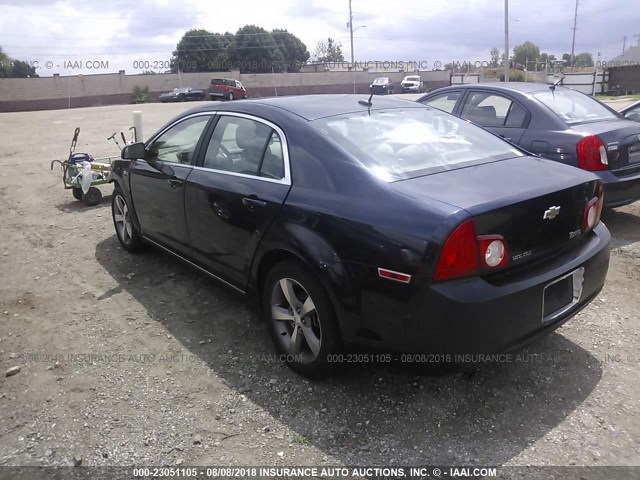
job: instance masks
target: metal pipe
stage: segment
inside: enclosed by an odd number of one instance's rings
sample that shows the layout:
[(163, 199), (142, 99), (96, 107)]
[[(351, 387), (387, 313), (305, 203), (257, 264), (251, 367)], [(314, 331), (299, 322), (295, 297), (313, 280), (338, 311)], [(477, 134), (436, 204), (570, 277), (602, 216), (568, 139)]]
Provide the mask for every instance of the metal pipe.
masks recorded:
[(142, 112), (140, 111), (133, 111), (133, 124), (135, 128), (135, 137), (136, 135), (135, 141), (138, 142), (142, 142), (144, 137), (143, 138), (142, 121)]
[(505, 34), (505, 48), (504, 71), (504, 81), (507, 82), (509, 81), (509, 35), (508, 12), (508, 0), (505, 0), (504, 5), (504, 12)]

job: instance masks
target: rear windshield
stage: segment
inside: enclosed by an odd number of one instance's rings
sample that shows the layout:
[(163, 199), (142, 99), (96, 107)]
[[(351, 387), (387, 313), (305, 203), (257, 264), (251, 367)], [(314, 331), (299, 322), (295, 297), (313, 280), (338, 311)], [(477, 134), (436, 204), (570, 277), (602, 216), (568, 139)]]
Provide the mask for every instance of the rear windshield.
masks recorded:
[(590, 97), (574, 90), (560, 90), (556, 89), (555, 91), (547, 90), (534, 93), (532, 95), (549, 108), (567, 124), (574, 124), (595, 121), (617, 119), (616, 115), (609, 110), (597, 101)]
[(228, 83), (230, 82), (225, 79), (212, 79), (210, 83), (213, 84), (217, 84), (221, 85), (230, 84)]
[(377, 77), (373, 82), (373, 84), (379, 85), (380, 84), (384, 84), (388, 82), (389, 81), (387, 77)]
[(318, 119), (310, 123), (316, 127), (359, 160), (372, 174), (388, 182), (504, 159), (523, 156), (521, 152), (505, 141), (468, 122), (436, 109), (408, 108), (355, 113)]
[(420, 77), (414, 76), (409, 76), (411, 77), (407, 77), (406, 76), (405, 81), (419, 82), (420, 81)]

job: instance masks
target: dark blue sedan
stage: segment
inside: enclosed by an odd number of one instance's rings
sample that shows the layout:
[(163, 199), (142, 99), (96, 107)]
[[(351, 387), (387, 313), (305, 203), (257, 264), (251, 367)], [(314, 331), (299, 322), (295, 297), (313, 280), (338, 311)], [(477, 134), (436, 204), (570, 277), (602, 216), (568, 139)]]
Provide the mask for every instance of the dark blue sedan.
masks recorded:
[(438, 89), (420, 98), (419, 103), (433, 106), (471, 121), (537, 155), (593, 172), (603, 181), (605, 192), (605, 207), (621, 206), (640, 199), (640, 125), (624, 118), (616, 111), (588, 96), (574, 90), (558, 86), (533, 83), (513, 82), (459, 85)]
[[(134, 252), (149, 244), (164, 249), (238, 292), (258, 297), (265, 322), (281, 359), (297, 371), (310, 376), (320, 375), (352, 357), (341, 354), (352, 344), (363, 344), (395, 351), (456, 355), (502, 352), (515, 349), (557, 328), (589, 303), (603, 287), (609, 263), (610, 233), (599, 220), (602, 204), (602, 184), (594, 174), (532, 156), (473, 124), (433, 108), (399, 99), (348, 95), (319, 95), (213, 103), (182, 114), (167, 123), (145, 143), (129, 145), (112, 165), (112, 214), (117, 237), (124, 249)], [(437, 357), (456, 362), (461, 356)]]

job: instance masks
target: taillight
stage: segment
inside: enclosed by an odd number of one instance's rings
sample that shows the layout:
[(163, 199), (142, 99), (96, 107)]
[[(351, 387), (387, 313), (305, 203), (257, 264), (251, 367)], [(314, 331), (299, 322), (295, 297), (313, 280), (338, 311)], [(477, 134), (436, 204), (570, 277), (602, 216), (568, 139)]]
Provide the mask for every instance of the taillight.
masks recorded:
[(434, 276), (434, 280), (439, 281), (473, 275), (477, 273), (479, 266), (479, 262), (478, 245), (473, 220), (468, 220), (456, 228), (447, 239), (442, 250)]
[(492, 271), (507, 266), (508, 262), (508, 248), (504, 237), (497, 235), (482, 235), (476, 236), (473, 220), (468, 220), (456, 228), (447, 239), (440, 255), (434, 276), (435, 281), (448, 280), (475, 275), (481, 272)]
[(606, 149), (604, 144), (598, 136), (593, 135), (584, 138), (577, 144), (577, 155), (579, 168), (590, 171), (607, 170), (608, 168), (608, 162)]
[(596, 196), (589, 201), (585, 207), (583, 218), (583, 232), (587, 232), (594, 228), (598, 223), (600, 219), (604, 199), (603, 190), (603, 186), (601, 182), (598, 182), (597, 187)]

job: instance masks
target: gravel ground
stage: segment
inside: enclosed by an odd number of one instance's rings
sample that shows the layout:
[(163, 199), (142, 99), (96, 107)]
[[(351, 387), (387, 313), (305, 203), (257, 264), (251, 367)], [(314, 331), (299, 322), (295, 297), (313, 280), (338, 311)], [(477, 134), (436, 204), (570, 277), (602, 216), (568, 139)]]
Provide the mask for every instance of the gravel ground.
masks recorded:
[[(472, 376), (454, 375), (435, 377), (397, 366), (352, 365), (340, 376), (320, 382), (305, 381), (274, 360), (265, 327), (257, 320), (256, 304), (220, 286), (156, 249), (136, 256), (125, 253), (118, 244), (110, 218), (110, 186), (101, 187), (105, 196), (99, 206), (87, 208), (62, 188), (59, 171), (48, 171), (51, 158), (66, 158), (73, 128), (82, 127), (77, 149), (101, 156), (117, 152), (105, 139), (115, 130), (126, 130), (131, 124), (131, 110), (142, 109), (146, 135), (190, 105), (149, 104), (38, 112), (0, 114), (0, 276), (0, 368), (15, 375), (0, 377), (0, 465), (281, 465), (546, 465), (623, 466), (640, 465), (639, 366), (640, 202), (605, 214), (604, 220), (614, 236), (609, 278), (599, 298), (569, 323), (508, 363), (486, 365)], [(628, 478), (639, 470), (625, 470), (603, 478)]]

